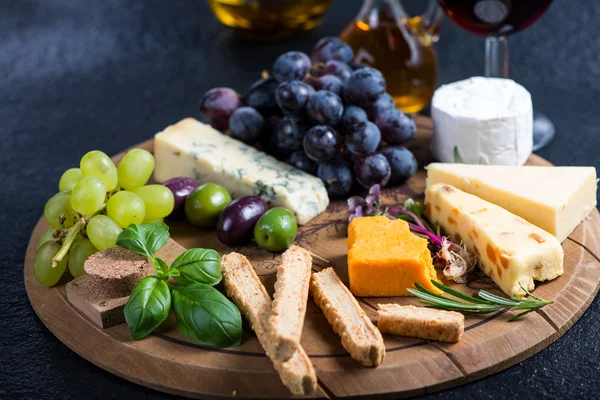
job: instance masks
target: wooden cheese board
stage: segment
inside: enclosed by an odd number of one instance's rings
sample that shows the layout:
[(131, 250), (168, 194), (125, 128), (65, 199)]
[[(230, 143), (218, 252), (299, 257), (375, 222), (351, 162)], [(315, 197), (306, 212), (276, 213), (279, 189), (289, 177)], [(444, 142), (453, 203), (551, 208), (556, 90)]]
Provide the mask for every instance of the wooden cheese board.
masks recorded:
[[(323, 398), (364, 396), (375, 399), (405, 397), (433, 392), (468, 382), (498, 372), (531, 356), (559, 338), (574, 324), (587, 308), (598, 291), (600, 278), (600, 214), (596, 209), (588, 216), (563, 243), (565, 274), (549, 283), (539, 284), (535, 293), (555, 302), (514, 322), (508, 322), (510, 312), (500, 311), (483, 316), (466, 316), (465, 333), (460, 342), (452, 344), (384, 335), (388, 355), (378, 368), (364, 368), (349, 356), (318, 307), (309, 299), (302, 344), (318, 372), (318, 390), (314, 396)], [(33, 231), (25, 259), (24, 278), (30, 302), (42, 322), (68, 347), (97, 366), (133, 382), (165, 392), (196, 398), (291, 398), (251, 329), (245, 325), (241, 347), (216, 349), (195, 344), (181, 335), (172, 316), (156, 331), (144, 340), (134, 342), (125, 323), (102, 330), (67, 301), (65, 288), (66, 278), (53, 288), (47, 288), (34, 281), (33, 266), (36, 244), (48, 226), (42, 217)], [(331, 203), (327, 211), (299, 230), (297, 243), (315, 254), (314, 271), (332, 265), (346, 284), (346, 231), (347, 209), (345, 200)], [(232, 249), (220, 244), (213, 231), (202, 231), (183, 221), (169, 221), (171, 237), (184, 248), (200, 247), (213, 248), (222, 253), (238, 251), (248, 256), (268, 291), (272, 294), (278, 256), (252, 246)], [(425, 172), (421, 170), (403, 186), (384, 190), (384, 203), (402, 203), (406, 197), (421, 198), (425, 185)], [(431, 136), (431, 120), (417, 116), (418, 134), (409, 145), (420, 161), (428, 161), (427, 145)], [(501, 294), (488, 277), (476, 272), (466, 284), (454, 284), (455, 288), (471, 294), (480, 288)], [(416, 298), (393, 298), (364, 298), (358, 300), (371, 319), (375, 320), (377, 303), (419, 304)], [(533, 154), (527, 163), (533, 165), (551, 165)], [(152, 151), (154, 142), (150, 140), (137, 146)]]

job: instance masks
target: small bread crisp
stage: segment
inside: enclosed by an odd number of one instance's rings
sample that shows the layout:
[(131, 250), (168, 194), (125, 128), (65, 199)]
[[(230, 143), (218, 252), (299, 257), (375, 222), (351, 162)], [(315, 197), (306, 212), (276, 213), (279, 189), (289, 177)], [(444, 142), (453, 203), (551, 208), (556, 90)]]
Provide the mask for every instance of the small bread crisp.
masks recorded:
[(282, 362), (274, 359), (271, 355), (268, 346), (269, 335), (267, 329), (269, 317), (271, 313), (271, 299), (250, 263), (245, 256), (237, 253), (231, 253), (222, 257), (222, 266), (223, 280), (226, 292), (231, 299), (250, 323), (257, 336), (259, 341), (271, 359), (285, 386), (295, 395), (308, 395), (316, 391), (317, 379), (313, 365), (302, 347), (299, 345), (288, 361)]
[(311, 274), (310, 291), (316, 303), (321, 309), (336, 333), (341, 337), (343, 346), (355, 360), (366, 366), (379, 366), (385, 357), (385, 346), (381, 334), (372, 323), (349, 290), (341, 281), (332, 268), (327, 268), (319, 272)]
[(446, 342), (458, 342), (464, 331), (464, 315), (458, 312), (411, 306), (401, 306), (397, 304), (379, 304), (378, 317), (378, 328), (382, 333), (413, 337)]
[(277, 277), (270, 316), (268, 323), (269, 343), (271, 347), (270, 352), (274, 359), (281, 361), (287, 361), (294, 353), (299, 346), (305, 317), (312, 264), (312, 258), (310, 252), (298, 246), (292, 246), (282, 254), (282, 260), (277, 270)]

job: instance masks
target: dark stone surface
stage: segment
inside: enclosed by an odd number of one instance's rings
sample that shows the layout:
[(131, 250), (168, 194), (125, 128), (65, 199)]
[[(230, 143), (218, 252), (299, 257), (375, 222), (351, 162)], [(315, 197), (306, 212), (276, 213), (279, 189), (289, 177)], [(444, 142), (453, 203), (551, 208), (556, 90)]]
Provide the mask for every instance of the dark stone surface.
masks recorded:
[[(360, 0), (337, 0), (327, 18), (325, 25), (301, 37), (278, 43), (264, 44), (241, 42), (215, 21), (204, 1), (118, 0), (3, 0), (0, 4), (0, 176), (2, 188), (0, 221), (4, 232), (0, 268), (4, 275), (1, 294), (3, 315), (0, 319), (0, 398), (100, 398), (163, 399), (171, 396), (140, 387), (103, 371), (66, 348), (42, 325), (30, 306), (24, 289), (22, 266), (28, 239), (46, 200), (55, 192), (60, 172), (76, 165), (84, 152), (96, 148), (112, 154), (148, 138), (167, 125), (188, 115), (197, 116), (198, 100), (204, 91), (219, 84), (244, 89), (282, 52), (293, 49), (308, 51), (320, 36), (338, 33), (359, 9)], [(556, 124), (558, 137), (538, 154), (559, 165), (600, 165), (600, 145), (598, 101), (600, 93), (600, 53), (598, 49), (600, 2), (557, 0), (543, 18), (529, 30), (510, 38), (511, 76), (531, 91), (537, 109), (546, 113)], [(447, 398), (476, 399), (499, 398), (598, 398), (600, 303), (597, 299), (583, 316), (560, 340), (519, 365), (468, 385), (428, 396), (432, 399)], [(483, 39), (463, 32), (446, 20), (438, 47), (441, 84), (483, 73)]]

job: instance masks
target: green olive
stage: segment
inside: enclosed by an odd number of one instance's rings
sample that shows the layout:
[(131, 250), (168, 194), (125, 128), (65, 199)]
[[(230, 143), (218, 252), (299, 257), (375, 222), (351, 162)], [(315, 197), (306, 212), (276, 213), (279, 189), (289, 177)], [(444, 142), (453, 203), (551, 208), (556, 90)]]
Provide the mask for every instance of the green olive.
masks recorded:
[(220, 213), (232, 200), (230, 193), (222, 186), (212, 183), (206, 183), (195, 189), (187, 198), (185, 202), (185, 213), (188, 220), (195, 225), (207, 228), (212, 228), (216, 227), (217, 221)]
[(297, 221), (295, 215), (290, 211), (284, 208), (279, 207), (275, 207), (266, 212), (258, 221), (254, 230), (254, 238), (259, 246), (269, 251), (276, 252), (286, 250), (292, 243), (296, 237), (297, 231)]

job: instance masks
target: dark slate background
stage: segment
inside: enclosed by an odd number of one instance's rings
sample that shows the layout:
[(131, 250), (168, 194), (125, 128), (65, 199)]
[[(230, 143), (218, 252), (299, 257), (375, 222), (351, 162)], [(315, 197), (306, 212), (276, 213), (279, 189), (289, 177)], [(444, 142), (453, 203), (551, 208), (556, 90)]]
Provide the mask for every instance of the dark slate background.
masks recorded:
[[(322, 27), (303, 36), (280, 43), (261, 44), (242, 42), (215, 21), (204, 0), (1, 0), (0, 5), (0, 173), (0, 219), (3, 235), (0, 269), (3, 273), (0, 326), (0, 398), (99, 398), (162, 399), (171, 397), (133, 384), (101, 370), (63, 346), (40, 322), (29, 304), (23, 284), (23, 260), (29, 236), (42, 211), (45, 201), (55, 192), (61, 171), (77, 165), (80, 158), (87, 150), (100, 149), (111, 155), (152, 136), (155, 132), (185, 116), (196, 116), (199, 98), (206, 89), (221, 85), (244, 89), (282, 52), (294, 49), (308, 51), (320, 36), (338, 34), (359, 8), (361, 0), (336, 0)], [(599, 165), (600, 146), (598, 101), (600, 92), (599, 2), (558, 0), (533, 28), (510, 38), (510, 75), (531, 91), (536, 109), (545, 112), (556, 124), (558, 137), (538, 154), (559, 165)], [(600, 371), (600, 301), (595, 300), (583, 317), (560, 340), (516, 367), (461, 387), (431, 395), (429, 399), (453, 398), (472, 399), (501, 398), (598, 398), (598, 379)], [(446, 20), (438, 47), (441, 84), (483, 73), (483, 39), (463, 32)]]

